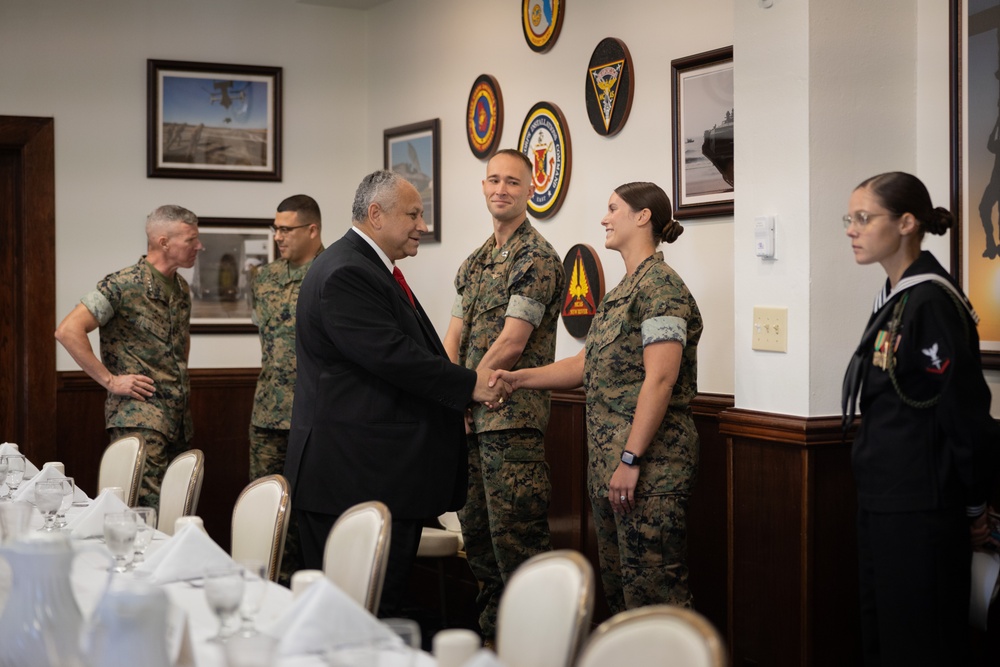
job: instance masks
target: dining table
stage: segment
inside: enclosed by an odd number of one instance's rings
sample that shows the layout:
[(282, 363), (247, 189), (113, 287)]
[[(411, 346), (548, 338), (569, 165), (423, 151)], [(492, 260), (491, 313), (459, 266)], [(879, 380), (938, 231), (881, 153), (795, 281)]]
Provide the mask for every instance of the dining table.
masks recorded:
[[(208, 606), (201, 581), (197, 579), (158, 584), (165, 592), (176, 618), (178, 609), (185, 619), (174, 632), (183, 633), (177, 667), (240, 667), (227, 663), (224, 644), (209, 641), (219, 629), (219, 620)], [(355, 665), (363, 667), (436, 667), (436, 662), (429, 653), (394, 644), (386, 647), (360, 646), (344, 646), (324, 652), (299, 655), (278, 655), (277, 650), (270, 664), (274, 667), (314, 667)], [(70, 540), (75, 554), (70, 576), (71, 585), (85, 625), (107, 589), (111, 577), (144, 578), (144, 574), (133, 571), (118, 573), (110, 571), (110, 554), (100, 537)], [(253, 624), (266, 635), (267, 628), (277, 622), (293, 605), (293, 595), (289, 589), (269, 581)], [(11, 569), (0, 554), (0, 615), (5, 607), (11, 586)], [(166, 546), (173, 537), (157, 530), (146, 552), (147, 558)], [(71, 526), (74, 517), (85, 511), (92, 500), (75, 503), (66, 514)], [(30, 531), (39, 531), (44, 521), (37, 509), (33, 509)], [(273, 640), (278, 646), (279, 637)]]

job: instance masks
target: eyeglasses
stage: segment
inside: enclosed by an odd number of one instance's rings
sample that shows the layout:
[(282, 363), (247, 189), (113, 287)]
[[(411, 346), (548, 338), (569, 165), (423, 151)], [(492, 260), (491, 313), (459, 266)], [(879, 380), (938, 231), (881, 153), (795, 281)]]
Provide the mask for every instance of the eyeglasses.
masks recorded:
[(270, 225), (269, 227), (275, 235), (287, 233), (292, 230), (310, 226), (310, 224), (302, 224), (304, 225), (290, 226), (280, 226)]
[(847, 214), (842, 217), (843, 224), (845, 229), (849, 228), (852, 223), (854, 223), (860, 228), (864, 228), (873, 217), (885, 216), (898, 217), (897, 214), (891, 213), (869, 213), (864, 211), (860, 211), (853, 215)]

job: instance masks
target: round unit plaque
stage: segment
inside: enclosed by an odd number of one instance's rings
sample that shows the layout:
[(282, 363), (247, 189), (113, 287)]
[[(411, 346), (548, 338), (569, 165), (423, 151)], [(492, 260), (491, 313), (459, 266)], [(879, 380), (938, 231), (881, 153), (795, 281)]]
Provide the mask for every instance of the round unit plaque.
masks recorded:
[(571, 170), (571, 155), (570, 138), (565, 119), (559, 107), (549, 102), (539, 102), (532, 107), (524, 120), (520, 134), (519, 147), (532, 163), (532, 195), (528, 202), (529, 210), (535, 218), (543, 219), (554, 215), (561, 205), (568, 188)]
[(605, 38), (596, 47), (589, 63), (585, 86), (585, 94), (586, 106), (590, 122), (599, 135), (610, 136), (617, 134), (625, 124), (632, 106), (634, 87), (632, 60), (628, 48), (621, 40), (614, 38)]
[(563, 263), (567, 283), (564, 293), (561, 314), (563, 323), (569, 333), (576, 338), (585, 338), (590, 327), (597, 308), (605, 294), (604, 274), (599, 258), (591, 246), (584, 244), (577, 244), (570, 248), (565, 257)]
[(478, 159), (488, 158), (497, 148), (503, 125), (503, 106), (501, 93), (495, 78), (487, 74), (482, 74), (477, 78), (472, 87), (467, 104), (466, 129), (470, 149)]
[(525, 39), (529, 47), (535, 52), (544, 53), (552, 47), (557, 39), (562, 26), (565, 9), (565, 0), (522, 0), (522, 26)]

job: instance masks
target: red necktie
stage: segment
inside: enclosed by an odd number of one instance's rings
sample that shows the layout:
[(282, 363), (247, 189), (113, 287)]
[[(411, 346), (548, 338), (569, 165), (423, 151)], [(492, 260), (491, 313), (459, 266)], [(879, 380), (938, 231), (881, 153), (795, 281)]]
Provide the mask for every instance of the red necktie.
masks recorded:
[(394, 266), (393, 271), (393, 275), (395, 279), (405, 292), (412, 306), (415, 308), (415, 301), (411, 290), (407, 284), (400, 269)]

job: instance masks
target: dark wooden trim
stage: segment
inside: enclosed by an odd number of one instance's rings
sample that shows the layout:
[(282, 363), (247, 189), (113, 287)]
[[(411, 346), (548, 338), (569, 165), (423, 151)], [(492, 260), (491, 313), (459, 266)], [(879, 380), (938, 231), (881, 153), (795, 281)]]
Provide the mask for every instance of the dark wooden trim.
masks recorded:
[(0, 152), (14, 156), (7, 164), (16, 165), (9, 181), (10, 191), (5, 194), (4, 215), (11, 227), (6, 235), (12, 245), (1, 254), (13, 267), (13, 311), (0, 314), (5, 321), (0, 337), (11, 336), (15, 368), (0, 371), (8, 401), (15, 403), (0, 411), (13, 415), (13, 423), (4, 425), (4, 436), (19, 443), (24, 453), (36, 460), (45, 461), (53, 459), (56, 445), (56, 421), (54, 417), (56, 397), (55, 372), (55, 230), (54, 125), (53, 118), (0, 116)]

